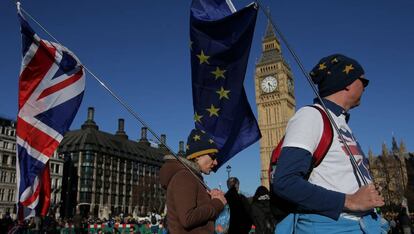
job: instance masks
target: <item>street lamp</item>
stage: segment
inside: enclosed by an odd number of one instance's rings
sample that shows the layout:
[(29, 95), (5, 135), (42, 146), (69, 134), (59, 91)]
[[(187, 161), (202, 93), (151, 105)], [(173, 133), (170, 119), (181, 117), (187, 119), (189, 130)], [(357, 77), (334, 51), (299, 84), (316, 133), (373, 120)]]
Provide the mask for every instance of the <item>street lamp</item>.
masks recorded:
[(231, 167), (229, 164), (226, 168), (226, 170), (228, 174), (228, 178), (230, 178)]

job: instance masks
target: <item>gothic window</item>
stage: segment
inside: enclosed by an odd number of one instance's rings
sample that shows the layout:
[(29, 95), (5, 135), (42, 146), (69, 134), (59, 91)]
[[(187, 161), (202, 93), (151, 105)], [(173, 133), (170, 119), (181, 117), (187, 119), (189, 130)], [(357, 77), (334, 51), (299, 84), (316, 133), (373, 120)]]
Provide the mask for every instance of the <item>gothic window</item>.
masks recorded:
[(12, 202), (15, 198), (14, 194), (14, 190), (13, 189), (9, 189), (8, 194), (7, 201)]
[(92, 194), (89, 192), (80, 192), (80, 202), (83, 203), (81, 202), (85, 203), (89, 203), (91, 202)]
[(7, 172), (6, 171), (2, 171), (0, 177), (0, 182), (6, 182), (7, 174)]
[(55, 173), (58, 174), (59, 174), (60, 165), (58, 164), (56, 164), (55, 167)]
[(103, 156), (98, 156), (97, 159), (97, 163), (98, 165), (102, 165), (103, 161)]
[(120, 173), (119, 176), (119, 183), (123, 184), (124, 180), (124, 174)]
[(117, 186), (117, 184), (113, 178), (111, 185), (111, 190), (115, 191)]
[(84, 160), (82, 161), (87, 162), (90, 164), (92, 164), (94, 161), (94, 153), (91, 151), (86, 151), (84, 155)]
[(87, 179), (92, 179), (93, 177), (93, 168), (90, 166), (82, 166), (81, 171), (81, 177)]
[(4, 201), (3, 200), (5, 192), (5, 189), (4, 188), (0, 188), (0, 201)]
[(105, 156), (105, 165), (109, 167), (111, 164), (111, 159), (108, 155), (106, 158)]
[(51, 179), (51, 189), (53, 190), (55, 187), (55, 180)]
[(96, 186), (99, 190), (102, 186), (102, 181), (100, 180), (96, 180)]
[[(6, 165), (8, 160), (9, 155), (5, 154), (3, 154), (2, 163), (4, 165)], [(5, 143), (7, 143), (6, 141)]]
[(81, 183), (81, 190), (83, 187), (83, 191), (91, 191), (93, 185), (93, 181), (89, 179), (82, 178), (80, 181)]
[(95, 204), (100, 204), (101, 200), (101, 192), (100, 194), (99, 192), (95, 194)]
[(10, 183), (15, 183), (16, 181), (16, 174), (17, 173), (13, 172), (12, 171), (10, 179)]
[(108, 193), (104, 192), (103, 197), (103, 204), (106, 205), (108, 201)]
[(144, 176), (143, 175), (143, 170), (144, 168), (142, 164), (140, 162), (139, 164), (139, 168), (138, 172), (140, 177)]

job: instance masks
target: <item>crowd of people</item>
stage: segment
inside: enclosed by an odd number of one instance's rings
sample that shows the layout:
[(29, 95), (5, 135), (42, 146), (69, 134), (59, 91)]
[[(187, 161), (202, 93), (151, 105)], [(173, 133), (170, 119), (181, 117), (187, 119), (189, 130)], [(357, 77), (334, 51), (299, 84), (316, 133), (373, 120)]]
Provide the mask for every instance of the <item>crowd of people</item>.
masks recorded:
[(32, 217), (19, 224), (17, 220), (12, 219), (8, 213), (0, 221), (0, 233), (26, 233), (41, 234), (45, 233), (49, 234), (84, 233), (129, 233), (152, 234), (162, 234), (166, 233), (166, 229), (164, 225), (164, 221), (162, 217), (157, 214), (156, 216), (156, 221), (153, 221), (150, 216), (144, 219), (137, 220), (130, 215), (124, 217), (120, 216), (111, 217), (108, 219), (102, 219), (91, 217), (81, 217), (80, 215), (76, 215), (72, 218), (59, 218), (57, 219), (52, 216), (46, 216), (42, 218), (38, 217)]
[[(47, 216), (43, 218), (37, 217), (33, 217), (25, 221), (23, 225), (20, 225), (18, 230), (12, 230), (17, 224), (17, 220), (13, 220), (7, 212), (0, 220), (0, 233), (7, 233), (10, 231), (14, 233), (46, 233), (50, 234), (73, 233), (127, 233), (156, 234), (175, 233), (169, 232), (165, 220), (166, 217), (153, 213), (148, 215), (148, 217), (139, 221), (130, 215), (124, 216), (117, 216), (106, 219), (102, 219), (90, 217), (81, 217), (76, 214), (73, 218), (57, 219), (52, 216)], [(238, 178), (234, 177), (230, 177), (227, 182), (228, 190), (224, 195), (230, 207), (230, 226), (227, 234), (247, 234), (251, 233), (264, 234), (271, 234), (275, 233), (275, 227), (278, 221), (278, 214), (271, 208), (270, 193), (268, 189), (264, 186), (259, 186), (252, 197), (247, 197), (240, 192), (240, 182)], [(389, 222), (390, 226), (389, 234), (410, 234), (414, 233), (412, 226), (414, 223), (414, 213), (408, 214), (405, 207), (401, 207), (399, 212), (388, 212), (384, 213), (384, 217)], [(126, 229), (124, 224), (128, 224)]]

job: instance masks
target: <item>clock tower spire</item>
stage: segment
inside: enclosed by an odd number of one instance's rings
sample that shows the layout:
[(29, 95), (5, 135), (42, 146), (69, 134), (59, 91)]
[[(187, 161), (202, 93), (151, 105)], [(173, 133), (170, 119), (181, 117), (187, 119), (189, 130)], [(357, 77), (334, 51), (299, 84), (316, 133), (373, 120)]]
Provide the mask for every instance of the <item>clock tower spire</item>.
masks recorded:
[(281, 49), (279, 41), (276, 36), (272, 24), (268, 21), (265, 34), (262, 40), (262, 53), (260, 59), (256, 62), (255, 79), (255, 83), (256, 103), (258, 111), (258, 122), (262, 135), (260, 142), (261, 174), (261, 184), (267, 187), (269, 186), (269, 179), (267, 173), (268, 168), (272, 151), (276, 146), (285, 133), (285, 129), (288, 121), (293, 115), (295, 111), (295, 104), (293, 76), (289, 66), (285, 61), (281, 53)]

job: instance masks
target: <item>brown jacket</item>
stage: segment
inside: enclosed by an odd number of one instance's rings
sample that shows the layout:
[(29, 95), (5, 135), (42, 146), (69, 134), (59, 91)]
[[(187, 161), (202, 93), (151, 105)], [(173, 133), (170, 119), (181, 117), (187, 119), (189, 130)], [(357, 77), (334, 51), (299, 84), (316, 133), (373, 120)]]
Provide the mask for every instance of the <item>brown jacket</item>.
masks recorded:
[[(212, 199), (202, 184), (173, 156), (168, 155), (164, 157), (165, 162), (160, 171), (160, 181), (163, 188), (167, 190), (167, 224), (169, 233), (176, 234), (185, 234), (189, 233), (206, 234), (214, 234), (214, 221), (224, 207), (223, 203), (218, 199)], [(196, 164), (184, 158), (181, 158), (192, 170), (202, 180), (201, 172)]]

